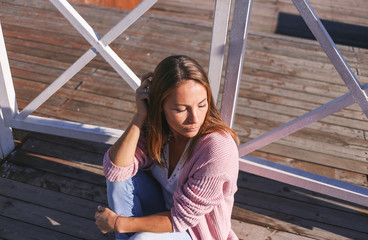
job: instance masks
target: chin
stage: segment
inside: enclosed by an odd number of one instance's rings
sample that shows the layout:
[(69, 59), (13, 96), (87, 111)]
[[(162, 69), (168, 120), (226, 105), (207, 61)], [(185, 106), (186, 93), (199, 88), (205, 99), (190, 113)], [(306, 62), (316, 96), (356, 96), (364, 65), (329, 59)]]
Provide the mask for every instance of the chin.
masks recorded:
[(189, 130), (185, 129), (181, 129), (180, 131), (173, 131), (173, 132), (182, 137), (187, 138), (192, 138), (194, 137), (199, 133), (199, 129), (197, 129), (194, 131)]
[(196, 131), (194, 132), (187, 132), (184, 134), (183, 135), (184, 137), (191, 138), (195, 137), (198, 133), (200, 131)]

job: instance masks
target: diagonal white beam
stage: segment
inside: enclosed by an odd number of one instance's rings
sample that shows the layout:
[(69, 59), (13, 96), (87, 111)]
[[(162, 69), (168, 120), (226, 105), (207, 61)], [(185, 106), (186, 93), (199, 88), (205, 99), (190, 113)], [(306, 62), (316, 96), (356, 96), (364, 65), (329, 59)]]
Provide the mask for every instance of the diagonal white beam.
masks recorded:
[(94, 58), (97, 54), (91, 49), (90, 49), (85, 53), (73, 64), (64, 72), (52, 83), (42, 92), (25, 107), (16, 117), (16, 119), (25, 119), (48, 99), (68, 81), (75, 75)]
[(140, 80), (132, 71), (123, 61), (109, 46), (102, 43), (97, 36), (92, 28), (72, 6), (65, 0), (50, 0), (55, 6), (64, 16), (71, 24), (98, 52), (131, 87), (135, 90), (140, 84)]
[(366, 92), (362, 89), (360, 84), (358, 80), (352, 71), (342, 55), (326, 30), (318, 17), (307, 0), (293, 0), (293, 2), (311, 31), (326, 53), (330, 60), (352, 94), (354, 100), (358, 103), (365, 114), (368, 118), (368, 96)]
[[(305, 127), (310, 124), (315, 122), (336, 112), (355, 103), (351, 93), (348, 93), (326, 104), (319, 107), (312, 111), (305, 114), (300, 117), (293, 120), (281, 126), (258, 137), (244, 144), (239, 147), (239, 152), (240, 156), (246, 155), (271, 143), (276, 141), (297, 131)], [(362, 88), (368, 91), (368, 83)]]
[(108, 32), (100, 40), (102, 44), (107, 45), (111, 43), (113, 41), (119, 36), (130, 26), (135, 22), (157, 2), (159, 0), (144, 0), (139, 4), (132, 10), (117, 24)]
[[(91, 48), (85, 53), (72, 65), (61, 75), (41, 93), (31, 102), (29, 103), (17, 117), (17, 119), (24, 119), (28, 116), (34, 111), (55, 93), (59, 89), (76, 74), (94, 58), (97, 54), (93, 48)], [(113, 41), (119, 36), (140, 17), (158, 1), (156, 0), (146, 0), (143, 1), (127, 15), (108, 32), (104, 36), (104, 37), (99, 41), (105, 45), (109, 44)]]

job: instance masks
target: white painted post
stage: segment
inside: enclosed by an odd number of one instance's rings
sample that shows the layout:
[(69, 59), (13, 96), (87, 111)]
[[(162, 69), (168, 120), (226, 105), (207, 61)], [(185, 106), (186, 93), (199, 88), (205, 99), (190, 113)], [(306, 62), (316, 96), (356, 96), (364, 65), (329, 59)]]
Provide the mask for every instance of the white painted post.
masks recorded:
[(0, 158), (6, 157), (14, 148), (14, 142), (11, 128), (9, 127), (9, 123), (13, 120), (15, 115), (18, 111), (12, 79), (8, 60), (2, 28), (0, 22), (0, 86), (0, 105), (1, 109), (0, 114)]
[(245, 51), (247, 37), (248, 27), (252, 3), (252, 0), (236, 0), (234, 10), (231, 30), (228, 54), (225, 77), (223, 94), (221, 108), (221, 114), (224, 121), (231, 127), (232, 127), (235, 114), (239, 83), (241, 78), (243, 67)]
[(6, 127), (2, 112), (1, 110), (0, 113), (0, 159), (4, 159), (14, 148), (14, 142), (12, 133), (12, 129), (10, 127)]
[(224, 61), (226, 42), (228, 26), (231, 4), (231, 0), (217, 0), (216, 3), (214, 17), (212, 37), (210, 55), (209, 63), (208, 76), (210, 83), (213, 96), (215, 103), (217, 102), (221, 81), (223, 65), (223, 59)]

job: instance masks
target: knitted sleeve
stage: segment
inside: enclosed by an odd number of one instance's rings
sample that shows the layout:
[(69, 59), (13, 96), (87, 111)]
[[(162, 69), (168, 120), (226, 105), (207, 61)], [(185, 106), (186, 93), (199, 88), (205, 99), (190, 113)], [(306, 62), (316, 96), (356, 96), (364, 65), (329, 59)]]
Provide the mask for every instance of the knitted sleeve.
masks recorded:
[[(195, 226), (205, 218), (207, 222), (212, 220), (212, 227), (217, 228), (218, 231), (221, 231), (219, 224), (224, 223), (228, 221), (220, 216), (215, 216), (211, 213), (215, 207), (218, 207), (225, 202), (224, 198), (228, 197), (232, 198), (237, 190), (238, 162), (238, 149), (235, 143), (232, 139), (230, 135), (217, 133), (208, 135), (202, 140), (196, 146), (189, 163), (194, 162), (193, 167), (186, 173), (181, 174), (188, 174), (188, 178), (184, 184), (178, 187), (178, 189), (174, 194), (174, 206), (171, 211), (174, 232), (181, 232), (186, 230)], [(227, 213), (222, 216), (227, 216), (232, 213)], [(227, 208), (222, 211), (228, 211)]]
[(139, 169), (148, 169), (152, 166), (153, 162), (148, 156), (146, 148), (146, 143), (145, 136), (141, 135), (139, 140), (137, 146), (133, 163), (129, 166), (125, 167), (119, 167), (114, 164), (111, 160), (109, 156), (109, 150), (105, 153), (103, 161), (104, 173), (106, 179), (112, 182), (123, 181), (132, 177), (137, 173)]

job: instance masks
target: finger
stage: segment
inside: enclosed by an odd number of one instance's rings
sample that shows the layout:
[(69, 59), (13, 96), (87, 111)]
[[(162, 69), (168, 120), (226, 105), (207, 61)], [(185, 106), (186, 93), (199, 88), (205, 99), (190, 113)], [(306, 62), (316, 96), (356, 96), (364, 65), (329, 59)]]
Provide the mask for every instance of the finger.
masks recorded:
[(142, 82), (152, 77), (153, 77), (153, 73), (151, 72), (144, 74), (141, 78), (141, 80)]
[(151, 86), (151, 81), (148, 79), (145, 80), (141, 82), (141, 87), (146, 88)]
[(97, 227), (100, 231), (102, 234), (106, 234), (108, 232), (104, 230), (96, 223)]
[(149, 97), (149, 88), (143, 88), (136, 91), (136, 100), (147, 99), (145, 98)]
[(95, 216), (96, 221), (98, 218), (100, 218), (100, 217), (102, 213), (103, 212), (96, 211)]
[(140, 86), (136, 89), (136, 93), (141, 94), (145, 95), (143, 96), (148, 96), (148, 94), (150, 90), (151, 83), (147, 80), (143, 81), (145, 82), (142, 82)]

